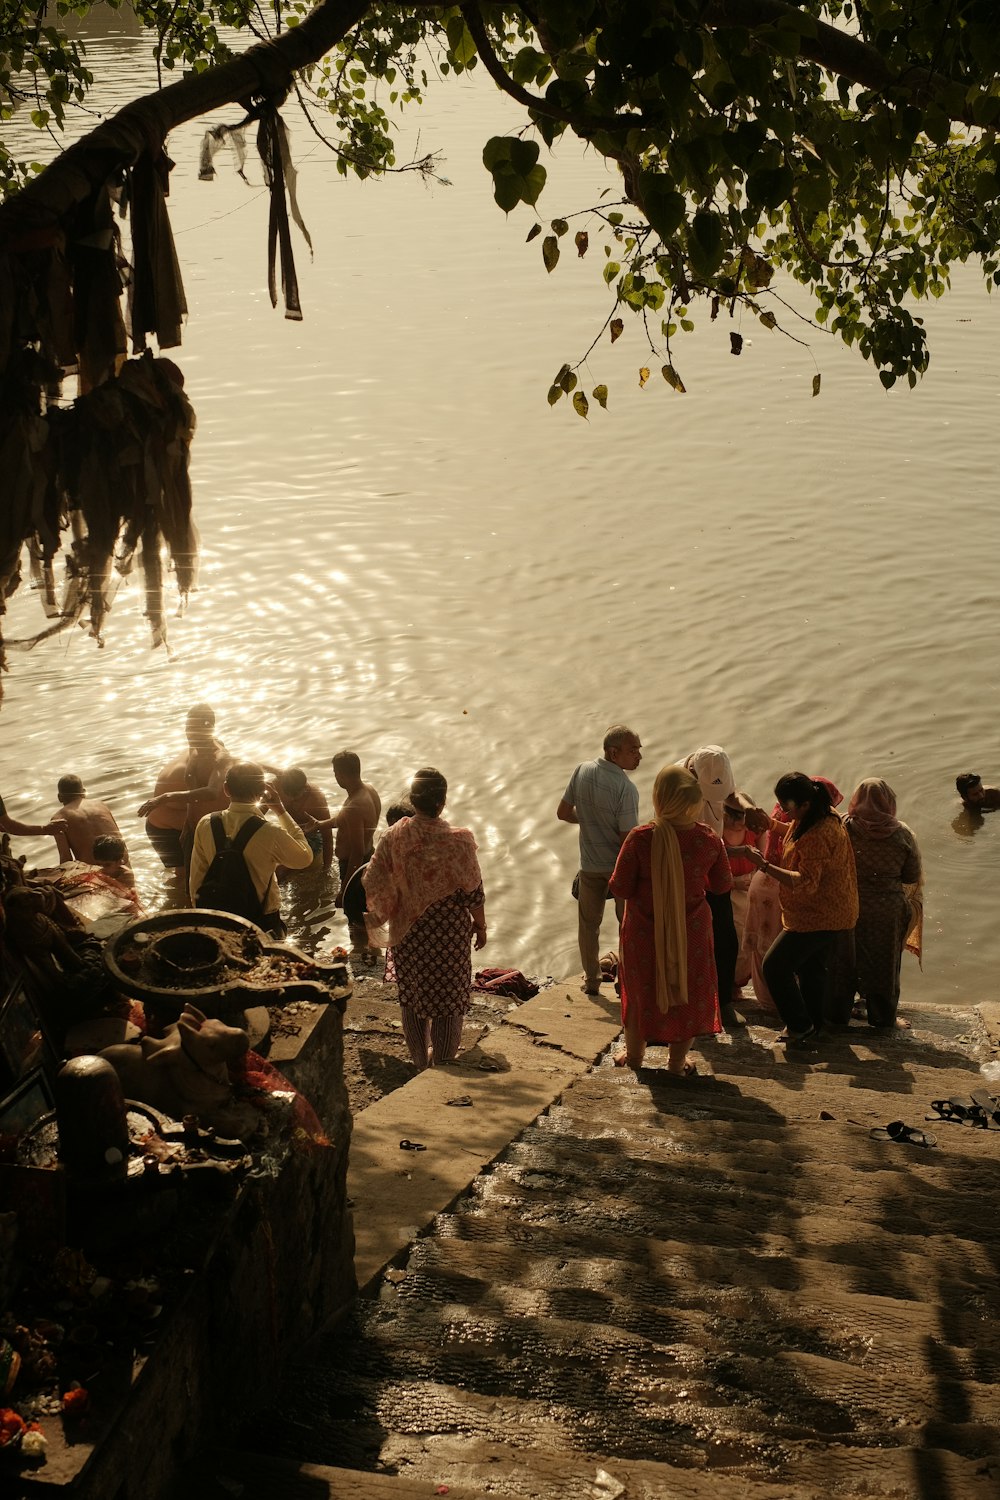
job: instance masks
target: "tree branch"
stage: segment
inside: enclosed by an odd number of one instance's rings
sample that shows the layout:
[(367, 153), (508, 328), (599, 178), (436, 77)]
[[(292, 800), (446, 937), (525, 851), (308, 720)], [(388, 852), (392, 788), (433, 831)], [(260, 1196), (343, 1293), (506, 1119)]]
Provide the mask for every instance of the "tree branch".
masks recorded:
[[(704, 25), (717, 29), (744, 27), (754, 31), (763, 27), (789, 25), (800, 33), (800, 56), (832, 74), (880, 94), (902, 89), (923, 105), (936, 98), (954, 120), (972, 124), (962, 85), (948, 80), (928, 69), (914, 67), (899, 75), (892, 72), (879, 52), (865, 41), (811, 15), (784, 0), (710, 0), (702, 16)], [(799, 31), (802, 21), (808, 23), (805, 32)]]
[(295, 73), (321, 59), (368, 12), (370, 0), (323, 0), (298, 27), (289, 29), (279, 37), (256, 45), (239, 57), (128, 104), (114, 116), (74, 144), (12, 198), (0, 204), (0, 249), (16, 249), (19, 240), (53, 227), (115, 169), (135, 162), (145, 149), (159, 147), (172, 129), (213, 109), (255, 97), (284, 98)]

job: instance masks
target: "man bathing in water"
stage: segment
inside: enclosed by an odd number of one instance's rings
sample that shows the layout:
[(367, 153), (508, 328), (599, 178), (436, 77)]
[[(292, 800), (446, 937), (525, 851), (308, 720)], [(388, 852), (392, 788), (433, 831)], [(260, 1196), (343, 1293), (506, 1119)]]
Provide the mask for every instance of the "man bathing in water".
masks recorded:
[[(275, 776), (275, 783), (288, 814), (306, 831), (306, 838), (315, 859), (322, 855), (322, 870), (330, 870), (334, 853), (334, 836), (329, 821), (331, 813), (324, 793), (308, 779), (305, 771), (299, 767), (273, 772), (270, 767), (265, 767), (266, 772)], [(277, 878), (282, 879), (286, 871), (279, 869)]]
[[(340, 879), (340, 887), (336, 902), (337, 906), (343, 906), (344, 891), (354, 872), (371, 858), (374, 846), (374, 836), (381, 814), (381, 801), (376, 788), (362, 780), (360, 758), (354, 751), (342, 750), (333, 756), (332, 763), (335, 780), (347, 795), (342, 807), (331, 817), (323, 820), (307, 819), (301, 823), (307, 833), (332, 828), (336, 829), (335, 851)], [(367, 933), (363, 927), (357, 932), (350, 933), (356, 947), (367, 948)]]
[(966, 809), (975, 812), (1000, 809), (1000, 788), (982, 786), (981, 776), (977, 773), (967, 772), (956, 776), (956, 788)]
[(109, 835), (121, 839), (120, 829), (109, 807), (102, 802), (88, 796), (82, 780), (78, 775), (68, 774), (61, 777), (57, 784), (57, 794), (60, 806), (53, 816), (51, 824), (54, 828), (60, 863), (76, 860), (89, 864), (94, 863), (94, 841), (103, 835)]
[(138, 808), (138, 816), (146, 818), (146, 833), (165, 868), (189, 866), (195, 828), (201, 816), (216, 811), (225, 811), (229, 803), (224, 791), (225, 776), (234, 758), (214, 735), (215, 715), (210, 705), (198, 704), (189, 709), (184, 726), (189, 748), (185, 755), (163, 767), (157, 779), (153, 795)]

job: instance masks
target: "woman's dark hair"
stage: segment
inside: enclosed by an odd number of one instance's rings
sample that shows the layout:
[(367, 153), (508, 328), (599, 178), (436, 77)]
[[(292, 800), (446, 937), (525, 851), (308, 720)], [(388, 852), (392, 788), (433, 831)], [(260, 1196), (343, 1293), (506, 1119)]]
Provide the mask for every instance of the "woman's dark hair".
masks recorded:
[(432, 817), (437, 816), (445, 805), (447, 793), (447, 780), (436, 768), (426, 767), (416, 773), (411, 784), (410, 793), (410, 801), (417, 812)]
[(977, 786), (981, 781), (981, 776), (977, 773), (968, 772), (959, 774), (956, 778), (956, 788), (960, 796), (964, 798), (969, 790)]
[(777, 802), (791, 801), (800, 806), (807, 805), (807, 811), (798, 821), (791, 837), (793, 842), (797, 841), (823, 818), (834, 814), (829, 791), (821, 782), (814, 781), (803, 772), (785, 773), (775, 785), (774, 792)]

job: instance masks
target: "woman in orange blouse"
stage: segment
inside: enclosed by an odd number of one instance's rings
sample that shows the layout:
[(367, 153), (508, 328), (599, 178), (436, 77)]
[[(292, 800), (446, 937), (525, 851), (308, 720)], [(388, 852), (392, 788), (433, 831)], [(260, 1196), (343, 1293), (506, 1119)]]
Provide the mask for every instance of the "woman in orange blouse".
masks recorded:
[(838, 932), (854, 929), (858, 916), (857, 881), (853, 851), (846, 829), (833, 808), (827, 786), (799, 772), (784, 774), (775, 786), (775, 796), (783, 812), (789, 815), (780, 864), (769, 863), (757, 850), (746, 849), (744, 856), (779, 882), (783, 928), (763, 960), (763, 975), (787, 1030), (780, 1040), (795, 1043), (812, 1041), (821, 1029), (828, 954)]

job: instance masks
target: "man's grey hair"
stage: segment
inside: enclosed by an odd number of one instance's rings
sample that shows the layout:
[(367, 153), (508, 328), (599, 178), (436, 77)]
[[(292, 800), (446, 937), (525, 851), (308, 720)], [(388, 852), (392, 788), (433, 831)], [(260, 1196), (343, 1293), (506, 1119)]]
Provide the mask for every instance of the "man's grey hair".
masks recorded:
[(622, 724), (617, 724), (609, 727), (604, 737), (603, 748), (605, 754), (618, 749), (628, 740), (634, 740), (638, 738), (634, 730)]

